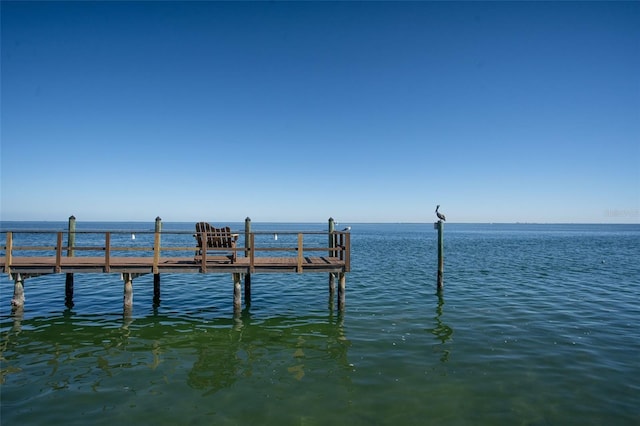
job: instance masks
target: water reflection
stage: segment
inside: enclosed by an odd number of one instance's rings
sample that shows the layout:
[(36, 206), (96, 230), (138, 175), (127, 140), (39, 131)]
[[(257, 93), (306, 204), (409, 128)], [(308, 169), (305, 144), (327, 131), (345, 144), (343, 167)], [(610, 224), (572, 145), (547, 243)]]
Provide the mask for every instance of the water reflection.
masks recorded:
[(438, 302), (436, 309), (436, 316), (434, 317), (435, 327), (429, 331), (440, 341), (440, 345), (434, 346), (434, 351), (441, 351), (441, 356), (440, 361), (444, 363), (449, 360), (450, 351), (447, 348), (447, 342), (450, 341), (453, 334), (453, 329), (445, 323), (442, 318), (444, 310), (443, 309), (445, 302), (442, 292), (437, 292)]
[[(46, 387), (53, 390), (68, 386), (73, 377), (81, 377), (93, 390), (107, 389), (114, 380), (131, 380), (131, 387), (136, 386), (135, 377), (153, 377), (160, 373), (167, 383), (182, 383), (204, 395), (213, 394), (244, 380), (281, 381), (286, 380), (303, 381), (312, 371), (335, 374), (346, 380), (351, 370), (348, 358), (349, 342), (345, 333), (342, 315), (335, 316), (330, 313), (302, 316), (281, 316), (262, 318), (246, 310), (232, 317), (206, 320), (154, 314), (148, 317), (75, 315), (69, 310), (60, 316), (23, 320), (23, 316), (17, 315), (2, 320), (0, 350), (2, 365), (0, 380), (5, 381), (9, 375), (23, 375), (12, 380), (21, 381), (38, 381), (36, 388)], [(48, 378), (44, 383), (26, 371), (34, 368), (41, 369)], [(139, 387), (149, 383), (138, 383)]]
[(232, 328), (208, 328), (206, 336), (199, 336), (200, 340), (197, 346), (197, 358), (188, 374), (188, 385), (196, 389), (203, 390), (205, 395), (212, 394), (243, 379), (272, 380), (280, 381), (288, 378), (299, 381), (303, 380), (309, 368), (316, 370), (341, 371), (346, 375), (350, 369), (347, 353), (350, 344), (344, 331), (342, 314), (334, 318), (332, 314), (322, 317), (313, 317), (283, 316), (260, 319), (254, 319), (248, 309), (234, 316)]

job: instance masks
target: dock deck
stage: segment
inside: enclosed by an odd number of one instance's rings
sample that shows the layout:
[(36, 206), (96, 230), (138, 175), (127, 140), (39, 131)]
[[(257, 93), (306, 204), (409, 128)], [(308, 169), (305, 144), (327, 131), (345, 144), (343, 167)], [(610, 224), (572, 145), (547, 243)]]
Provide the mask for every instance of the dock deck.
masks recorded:
[(165, 273), (315, 273), (333, 273), (346, 272), (346, 261), (339, 258), (324, 256), (317, 257), (303, 256), (301, 260), (295, 257), (255, 257), (252, 263), (250, 258), (240, 257), (233, 264), (226, 256), (218, 256), (208, 257), (204, 264), (193, 257), (162, 257), (155, 265), (153, 257), (110, 257), (107, 265), (104, 257), (61, 257), (57, 263), (55, 256), (25, 256), (13, 257), (9, 265), (4, 257), (0, 257), (0, 271), (4, 273), (18, 273), (29, 276), (57, 273), (134, 273), (138, 274)]

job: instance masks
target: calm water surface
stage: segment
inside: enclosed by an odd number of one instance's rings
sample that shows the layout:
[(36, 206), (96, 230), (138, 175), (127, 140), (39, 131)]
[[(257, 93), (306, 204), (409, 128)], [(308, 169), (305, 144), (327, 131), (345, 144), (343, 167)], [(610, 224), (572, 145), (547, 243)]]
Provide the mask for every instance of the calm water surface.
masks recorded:
[[(497, 424), (532, 425), (640, 425), (640, 227), (636, 225), (475, 225), (447, 224), (445, 228), (445, 291), (439, 296), (435, 291), (437, 236), (432, 224), (352, 224), (352, 272), (347, 275), (347, 307), (344, 313), (329, 308), (326, 274), (259, 274), (252, 276), (252, 307), (235, 316), (232, 307), (232, 280), (226, 275), (162, 275), (162, 304), (153, 308), (153, 278), (145, 276), (135, 279), (133, 316), (125, 317), (122, 312), (123, 284), (118, 275), (76, 274), (73, 310), (64, 307), (64, 275), (49, 275), (25, 280), (26, 305), (23, 313), (11, 313), (12, 282), (4, 275), (0, 280), (1, 425), (56, 424), (74, 425), (95, 424), (219, 425), (252, 424), (295, 425)], [(64, 230), (65, 224), (2, 223), (3, 230), (30, 227)], [(153, 224), (117, 224), (118, 229), (138, 231), (153, 229)], [(325, 224), (286, 225), (295, 230), (324, 230)], [(164, 224), (164, 229), (189, 229), (193, 224)], [(113, 228), (115, 224), (92, 224), (92, 228)], [(282, 229), (283, 225), (262, 225), (267, 229)]]

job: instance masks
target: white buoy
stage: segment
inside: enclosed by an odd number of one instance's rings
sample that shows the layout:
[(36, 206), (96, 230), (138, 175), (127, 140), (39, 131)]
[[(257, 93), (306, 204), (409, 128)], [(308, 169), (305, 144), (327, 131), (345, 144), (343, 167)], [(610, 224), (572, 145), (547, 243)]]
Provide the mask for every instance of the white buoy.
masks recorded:
[(136, 238), (134, 233), (131, 234), (131, 239), (134, 240), (136, 239), (134, 238)]
[(278, 241), (276, 240), (278, 240), (278, 235), (276, 234), (278, 233), (274, 234), (274, 240)]

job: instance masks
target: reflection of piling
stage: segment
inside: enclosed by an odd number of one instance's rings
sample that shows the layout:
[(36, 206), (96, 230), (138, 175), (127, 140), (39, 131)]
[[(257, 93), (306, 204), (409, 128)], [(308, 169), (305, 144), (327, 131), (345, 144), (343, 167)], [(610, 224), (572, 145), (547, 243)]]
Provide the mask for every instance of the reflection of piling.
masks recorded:
[(437, 282), (437, 290), (440, 292), (443, 288), (443, 271), (444, 267), (443, 240), (443, 234), (444, 222), (441, 220), (435, 223), (435, 227), (438, 231), (438, 259)]
[[(68, 224), (68, 242), (67, 257), (73, 257), (74, 255), (75, 240), (76, 234), (75, 235), (76, 228), (76, 219), (73, 215), (69, 217)], [(73, 301), (74, 289), (74, 277), (73, 273), (67, 273), (65, 281), (65, 304), (70, 310), (74, 305)]]

